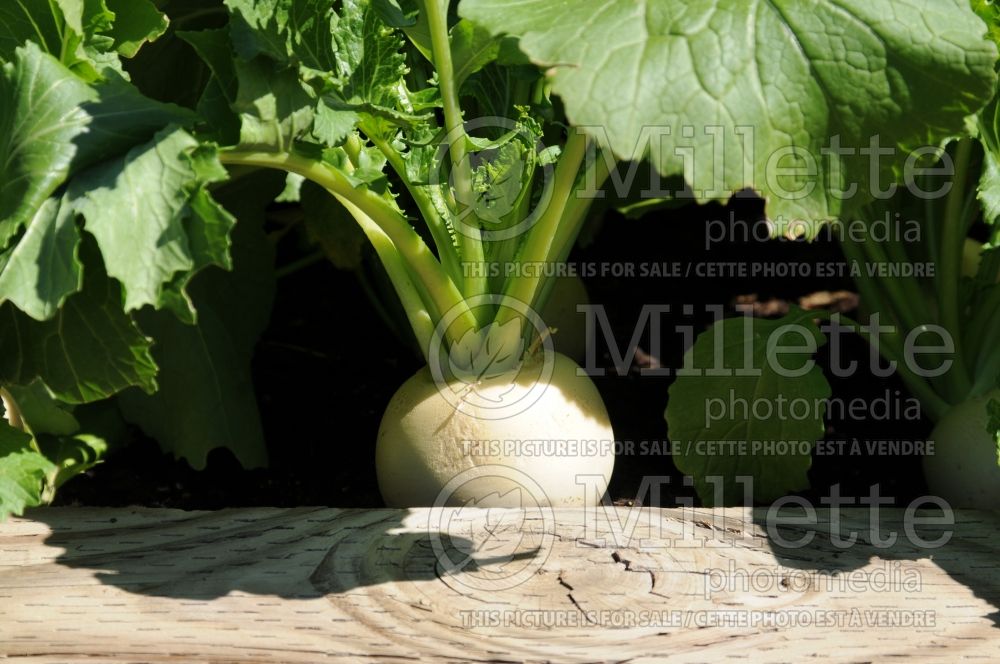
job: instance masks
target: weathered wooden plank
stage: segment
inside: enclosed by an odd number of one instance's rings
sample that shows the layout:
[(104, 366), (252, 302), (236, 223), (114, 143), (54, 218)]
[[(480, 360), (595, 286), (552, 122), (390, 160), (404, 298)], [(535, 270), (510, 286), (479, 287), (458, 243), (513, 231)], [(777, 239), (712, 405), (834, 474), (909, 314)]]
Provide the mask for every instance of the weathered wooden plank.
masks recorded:
[[(954, 528), (924, 525), (910, 532), (902, 510), (881, 510), (877, 537), (896, 532), (897, 542), (885, 549), (873, 543), (869, 512), (842, 510), (839, 523), (822, 511), (817, 525), (787, 526), (768, 534), (763, 510), (435, 510), (241, 509), (206, 512), (142, 509), (42, 509), (0, 525), (0, 654), (36, 662), (212, 661), (225, 662), (411, 661), (651, 661), (713, 662), (727, 659), (868, 661), (907, 656), (921, 661), (1000, 660), (1000, 574), (996, 514), (958, 512)], [(915, 537), (935, 538), (945, 530), (954, 531), (947, 546), (928, 550)], [(813, 540), (804, 548), (778, 545), (810, 533)], [(857, 532), (858, 543), (844, 548), (832, 537)]]

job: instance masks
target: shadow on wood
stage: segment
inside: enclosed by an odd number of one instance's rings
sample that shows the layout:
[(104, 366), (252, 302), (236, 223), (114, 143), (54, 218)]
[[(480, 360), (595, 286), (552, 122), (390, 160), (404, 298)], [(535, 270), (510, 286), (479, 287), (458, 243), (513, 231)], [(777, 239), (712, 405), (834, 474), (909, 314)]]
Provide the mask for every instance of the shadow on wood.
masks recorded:
[(873, 514), (869, 509), (840, 509), (839, 518), (831, 519), (831, 512), (823, 511), (828, 520), (814, 524), (792, 525), (785, 523), (768, 531), (767, 510), (754, 510), (754, 524), (768, 532), (768, 545), (779, 563), (784, 567), (830, 577), (868, 568), (874, 559), (888, 564), (885, 583), (891, 584), (891, 571), (903, 569), (902, 563), (929, 559), (942, 571), (995, 608), (987, 617), (1000, 628), (1000, 565), (1000, 513), (975, 512), (962, 510), (953, 512), (954, 524), (950, 525), (950, 518), (937, 509), (933, 515), (919, 510), (910, 516), (902, 509), (880, 510)]
[[(816, 525), (784, 526), (768, 532), (764, 509), (633, 509), (531, 511), (457, 509), (429, 510), (246, 509), (193, 513), (165, 510), (39, 509), (0, 528), (0, 652), (13, 656), (95, 661), (281, 661), (429, 659), (448, 661), (656, 661), (666, 654), (679, 661), (710, 661), (753, 653), (755, 661), (795, 661), (807, 657), (854, 661), (929, 655), (947, 661), (973, 656), (1000, 659), (1000, 633), (994, 625), (1000, 593), (1000, 571), (995, 564), (996, 515), (959, 512), (950, 543), (930, 551), (913, 541), (914, 533), (933, 540), (941, 528), (907, 529), (902, 510), (882, 510), (879, 535), (898, 534), (893, 546), (881, 549), (872, 541), (868, 512), (843, 510), (838, 524), (823, 510)], [(855, 531), (858, 540), (846, 549), (836, 541)], [(811, 542), (800, 548), (788, 543), (811, 533)]]

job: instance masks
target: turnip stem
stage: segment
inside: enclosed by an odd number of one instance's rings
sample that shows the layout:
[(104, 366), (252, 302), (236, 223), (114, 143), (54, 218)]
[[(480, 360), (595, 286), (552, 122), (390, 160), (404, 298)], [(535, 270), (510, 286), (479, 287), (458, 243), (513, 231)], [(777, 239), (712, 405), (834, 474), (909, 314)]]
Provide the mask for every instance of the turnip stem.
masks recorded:
[[(552, 252), (554, 262), (561, 264), (567, 261), (591, 209), (594, 199), (577, 195), (568, 202), (565, 209), (557, 231)], [(595, 158), (587, 164), (585, 172), (591, 177), (585, 181), (595, 184), (594, 188), (601, 188), (610, 173), (611, 164), (599, 153), (595, 153)], [(535, 298), (534, 306), (539, 312), (545, 308), (553, 287), (552, 278), (545, 280)]]
[[(411, 270), (416, 281), (424, 287), (435, 319), (457, 307), (458, 314), (454, 322), (444, 333), (449, 342), (457, 342), (466, 332), (477, 327), (477, 321), (454, 283), (445, 272), (431, 251), (404, 217), (382, 197), (367, 189), (355, 188), (343, 174), (333, 167), (318, 161), (290, 153), (248, 152), (233, 150), (220, 152), (220, 160), (225, 164), (237, 164), (279, 169), (299, 174), (322, 186), (339, 199), (350, 203), (385, 234), (397, 253), (389, 262), (401, 263)], [(395, 267), (387, 263), (386, 268)]]
[(404, 263), (399, 257), (397, 250), (388, 237), (364, 212), (350, 202), (338, 196), (338, 199), (359, 224), (372, 245), (385, 268), (396, 293), (401, 302), (425, 360), (429, 357), (431, 346), (434, 341), (434, 321), (428, 311)]
[[(929, 417), (936, 422), (950, 409), (951, 405), (939, 395), (928, 381), (911, 371), (902, 356), (898, 343), (886, 343), (888, 339), (880, 338), (878, 352), (887, 360), (895, 363), (900, 376), (907, 388), (920, 402), (921, 406)], [(860, 324), (841, 314), (836, 314), (829, 317), (835, 324), (846, 323), (858, 331), (861, 336), (871, 343), (872, 339), (871, 334)]]
[[(570, 198), (564, 210), (562, 218), (559, 223), (554, 242), (553, 253), (557, 261), (565, 261), (577, 239), (593, 203), (594, 198), (578, 195)], [(601, 188), (610, 173), (612, 163), (600, 151), (595, 150), (593, 160), (586, 164), (585, 172), (590, 174), (587, 182), (592, 183), (595, 188)]]
[(450, 278), (457, 284), (461, 284), (463, 279), (462, 269), (450, 235), (427, 192), (419, 186), (411, 184), (406, 172), (406, 166), (400, 153), (385, 139), (371, 138), (373, 145), (380, 150), (405, 186), (416, 204), (422, 217), (430, 232), (437, 250), (439, 259)]
[(966, 222), (966, 192), (973, 146), (971, 138), (958, 141), (955, 159), (955, 173), (952, 183), (952, 188), (947, 198), (942, 230), (938, 288), (943, 325), (953, 338), (955, 349), (955, 364), (946, 376), (951, 388), (953, 401), (958, 401), (965, 397), (972, 387), (963, 351), (960, 304), (960, 280), (964, 241), (967, 233)]
[[(463, 224), (459, 237), (463, 266), (462, 292), (467, 299), (485, 294), (487, 288), (486, 271), (482, 269), (485, 261), (483, 244), (479, 230), (479, 223), (473, 211), (466, 208), (473, 203), (472, 181), (466, 146), (467, 137), (465, 132), (457, 82), (454, 73), (447, 21), (448, 0), (424, 0), (432, 47), (433, 62), (438, 78), (453, 170), (456, 193), (456, 211), (459, 217), (466, 216), (464, 220), (457, 222)], [(481, 321), (485, 314), (480, 314)]]
[[(888, 294), (888, 301), (891, 301), (899, 323), (909, 331), (930, 323), (930, 318), (926, 311), (922, 309), (922, 299), (911, 297), (912, 293), (908, 293), (906, 285), (912, 284), (912, 278), (901, 279), (897, 277), (887, 276), (877, 280)], [(890, 260), (885, 250), (873, 239), (859, 244), (866, 257), (866, 262), (872, 265), (887, 265)]]
[[(575, 191), (574, 185), (587, 153), (587, 139), (584, 133), (572, 130), (555, 171), (553, 190), (547, 207), (531, 230), (521, 250), (518, 260), (523, 264), (543, 264), (554, 259), (561, 248), (557, 243), (557, 237), (567, 207)], [(533, 270), (532, 275), (515, 278), (508, 283), (505, 293), (505, 300), (512, 302), (512, 306), (535, 306), (543, 279), (544, 270)], [(507, 305), (498, 313), (497, 320), (501, 323), (507, 322), (521, 314)]]

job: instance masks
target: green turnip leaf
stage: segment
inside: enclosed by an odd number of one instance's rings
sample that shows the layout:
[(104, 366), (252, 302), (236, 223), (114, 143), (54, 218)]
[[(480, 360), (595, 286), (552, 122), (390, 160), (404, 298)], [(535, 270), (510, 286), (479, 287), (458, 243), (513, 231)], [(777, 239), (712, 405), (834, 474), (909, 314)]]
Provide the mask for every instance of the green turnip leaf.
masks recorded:
[(319, 186), (307, 181), (301, 187), (301, 202), (307, 236), (314, 243), (320, 247), (327, 259), (339, 269), (352, 270), (360, 268), (367, 240), (359, 226), (342, 205)]
[(211, 267), (195, 276), (188, 290), (199, 315), (196, 325), (188, 325), (166, 312), (143, 310), (138, 316), (142, 329), (157, 340), (152, 354), (161, 368), (158, 378), (159, 390), (153, 396), (134, 389), (121, 394), (119, 401), (127, 420), (137, 424), (166, 450), (197, 468), (204, 468), (209, 450), (219, 447), (229, 448), (245, 467), (260, 467), (267, 463), (267, 454), (249, 366), (256, 342), (267, 324), (274, 295), (273, 250), (263, 230), (263, 209), (281, 193), (285, 179), (277, 172), (262, 171), (225, 186), (217, 192), (218, 201), (239, 220), (232, 234), (233, 272)]
[(292, 67), (278, 68), (266, 58), (261, 57), (249, 62), (236, 61), (236, 70), (240, 87), (233, 108), (239, 115), (241, 125), (240, 134), (240, 144), (245, 147), (253, 147), (273, 151), (290, 149), (294, 141), (308, 134), (313, 125), (315, 100), (309, 94), (299, 78), (298, 70)]
[(183, 313), (168, 285), (178, 274), (186, 276), (207, 264), (228, 265), (227, 232), (234, 222), (231, 217), (213, 213), (213, 208), (199, 192), (203, 186), (227, 177), (211, 151), (199, 148), (199, 143), (183, 130), (168, 127), (157, 134), (152, 140), (129, 151), (123, 158), (109, 161), (74, 178), (69, 191), (75, 208), (85, 217), (85, 229), (96, 238), (103, 254), (107, 272), (122, 284), (125, 292), (125, 312), (140, 309), (143, 305), (168, 306)]
[[(69, 295), (80, 289), (81, 267), (76, 255), (79, 238), (73, 201), (62, 196), (47, 198), (75, 173), (104, 159), (108, 159), (145, 139), (163, 125), (191, 117), (188, 111), (145, 98), (124, 80), (113, 78), (90, 87), (51, 57), (31, 44), (17, 51), (15, 60), (4, 67), (0, 85), (13, 101), (0, 109), (0, 125), (7, 128), (0, 139), (0, 155), (6, 156), (0, 169), (0, 248), (17, 240), (4, 256), (0, 270), (0, 302), (8, 300), (37, 321), (51, 318)], [(18, 234), (24, 224), (29, 226), (20, 238)]]
[(455, 73), (456, 85), (460, 86), (470, 76), (498, 58), (500, 51), (501, 40), (495, 37), (485, 28), (467, 20), (461, 20), (450, 30), (450, 39), (454, 62), (456, 63)]
[(53, 491), (61, 486), (70, 479), (92, 468), (102, 462), (108, 450), (108, 442), (100, 436), (87, 433), (81, 433), (73, 436), (43, 437), (39, 442), (47, 457), (53, 460), (55, 467), (55, 472), (47, 475)]
[(80, 237), (75, 215), (61, 198), (50, 198), (43, 202), (21, 238), (7, 253), (4, 265), (0, 266), (0, 302), (7, 300), (36, 320), (46, 320), (53, 317), (69, 296), (79, 290), (82, 284), (82, 266), (76, 255)]
[(114, 22), (107, 34), (113, 39), (115, 48), (123, 57), (132, 58), (148, 42), (155, 40), (164, 34), (168, 25), (168, 19), (157, 10), (155, 5), (149, 0), (107, 0), (109, 9), (114, 12)]
[[(760, 501), (772, 501), (790, 492), (809, 488), (807, 472), (811, 464), (811, 448), (824, 432), (825, 401), (832, 391), (820, 368), (814, 365), (811, 353), (784, 353), (778, 358), (767, 345), (774, 344), (803, 347), (805, 333), (818, 348), (826, 342), (813, 320), (816, 314), (795, 309), (782, 320), (739, 319), (725, 319), (700, 335), (685, 357), (684, 367), (700, 370), (700, 375), (680, 375), (670, 388), (666, 415), (669, 437), (676, 447), (674, 461), (678, 469), (693, 478), (695, 487), (704, 504), (711, 506), (715, 501), (716, 483), (721, 482), (724, 503), (740, 504), (745, 490), (736, 477), (753, 477), (753, 496)], [(776, 454), (764, 445), (793, 444), (794, 450)], [(794, 326), (799, 333), (781, 329), (787, 325)], [(747, 325), (751, 326), (750, 337), (744, 329)]]
[(319, 72), (337, 71), (336, 46), (330, 37), (337, 24), (337, 16), (330, 2), (323, 0), (271, 0), (265, 3), (252, 0), (227, 0), (226, 4), (230, 11), (231, 18), (230, 31), (236, 52), (242, 59), (249, 61), (262, 54), (278, 61), (294, 61)]
[[(622, 2), (590, 0), (569, 3), (546, 0), (462, 0), (458, 13), (498, 33), (518, 36), (521, 50), (546, 71), (554, 93), (562, 97), (568, 119), (607, 143), (618, 158), (633, 158), (651, 144), (650, 158), (664, 177), (684, 172), (686, 152), (694, 150), (689, 180), (698, 200), (723, 199), (745, 188), (754, 188), (767, 199), (769, 216), (779, 223), (833, 220), (870, 199), (870, 158), (859, 152), (845, 157), (821, 152), (836, 135), (842, 147), (860, 151), (878, 133), (882, 147), (896, 149), (894, 156), (882, 158), (876, 173), (884, 186), (897, 180), (911, 147), (936, 144), (965, 130), (965, 117), (977, 111), (993, 95), (997, 46), (985, 38), (987, 28), (964, 0), (817, 0), (728, 0), (700, 3), (677, 0)], [(723, 142), (704, 130), (712, 125), (723, 129), (725, 160), (719, 164), (715, 146)], [(857, 182), (860, 193), (845, 200), (831, 189), (842, 188)], [(644, 144), (644, 131), (651, 126), (671, 131)], [(754, 151), (745, 150), (743, 137), (752, 129)], [(780, 151), (795, 146), (799, 157), (782, 157)], [(799, 172), (779, 173), (775, 168), (795, 166)]]
[(0, 98), (6, 101), (0, 108), (0, 167), (0, 250), (5, 249), (23, 224), (36, 215), (42, 204), (67, 179), (71, 163), (79, 150), (73, 141), (86, 131), (92, 118), (82, 105), (98, 98), (97, 92), (30, 41), (26, 46), (17, 49), (14, 59), (3, 66), (0, 76)]
[(2, 415), (3, 407), (0, 403), (0, 522), (12, 513), (18, 515), (22, 513), (25, 507), (36, 506), (41, 503), (45, 477), (54, 470), (53, 464), (31, 447), (31, 436), (9, 425)]
[[(431, 116), (405, 110), (400, 101), (406, 69), (402, 37), (383, 23), (379, 9), (367, 0), (346, 0), (336, 13), (330, 4), (309, 0), (277, 0), (265, 3), (246, 0), (228, 0), (232, 20), (230, 35), (237, 58), (238, 93), (234, 105), (242, 121), (241, 140), (242, 145), (274, 150), (287, 149), (294, 140), (305, 139), (337, 146), (358, 123), (369, 136), (390, 139), (396, 127), (417, 127)], [(184, 38), (194, 44), (225, 88), (229, 78), (220, 71), (217, 44), (209, 47), (204, 40), (187, 33)]]
[(37, 380), (25, 386), (8, 385), (4, 388), (12, 395), (20, 413), (21, 420), (27, 429), (34, 435), (48, 434), (60, 436), (69, 436), (80, 430), (80, 424), (69, 410), (52, 396), (41, 381)]
[(40, 378), (56, 398), (67, 403), (83, 403), (103, 399), (134, 385), (150, 392), (156, 389), (156, 366), (149, 352), (150, 342), (135, 326), (130, 317), (122, 311), (122, 297), (119, 285), (104, 274), (96, 247), (89, 241), (82, 244), (81, 253), (87, 266), (82, 290), (71, 296), (50, 320), (43, 322), (32, 320), (9, 303), (0, 305), (0, 384), (27, 385)]
[(972, 0), (972, 5), (977, 14), (986, 22), (989, 28), (989, 35), (995, 42), (1000, 43), (1000, 6), (997, 5), (994, 0)]

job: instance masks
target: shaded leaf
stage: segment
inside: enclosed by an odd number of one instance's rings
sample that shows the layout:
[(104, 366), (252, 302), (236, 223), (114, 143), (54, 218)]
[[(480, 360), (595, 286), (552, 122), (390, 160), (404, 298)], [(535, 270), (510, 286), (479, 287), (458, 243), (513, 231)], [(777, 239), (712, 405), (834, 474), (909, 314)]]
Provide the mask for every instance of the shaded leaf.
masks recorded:
[(46, 457), (54, 462), (55, 470), (49, 474), (48, 481), (54, 489), (58, 489), (70, 479), (92, 468), (102, 462), (108, 451), (108, 442), (101, 437), (86, 433), (71, 436), (48, 437), (41, 445)]
[(988, 415), (987, 431), (996, 440), (997, 458), (999, 466), (1000, 464), (1000, 400), (991, 398), (987, 405)]
[(57, 399), (68, 403), (84, 403), (106, 398), (128, 387), (137, 386), (150, 392), (156, 389), (156, 366), (149, 351), (149, 342), (122, 311), (120, 287), (104, 274), (96, 248), (84, 243), (86, 271), (83, 289), (71, 297), (50, 321), (37, 322), (20, 313), (10, 303), (0, 305), (0, 384), (27, 385), (40, 378)]
[(106, 0), (110, 10), (114, 12), (114, 23), (108, 34), (114, 41), (114, 48), (126, 58), (133, 58), (142, 46), (148, 42), (153, 41), (165, 33), (168, 25), (167, 17), (160, 13), (150, 0)]
[(225, 96), (231, 102), (236, 99), (238, 88), (238, 81), (232, 53), (232, 47), (229, 37), (229, 30), (224, 28), (211, 30), (177, 32), (177, 36), (190, 44), (212, 72)]
[(111, 30), (115, 14), (110, 11), (103, 0), (20, 0), (0, 4), (0, 59), (11, 60), (15, 50), (29, 40), (86, 80), (95, 80), (104, 68), (121, 69), (113, 49), (114, 41), (107, 33)]
[(20, 413), (21, 418), (24, 424), (31, 433), (36, 436), (43, 434), (61, 435), (66, 436), (76, 433), (80, 428), (80, 424), (72, 414), (50, 394), (42, 382), (37, 380), (25, 386), (8, 385), (5, 389), (12, 395)]
[(99, 99), (84, 104), (83, 108), (91, 118), (86, 132), (73, 141), (79, 148), (71, 163), (71, 172), (76, 172), (112, 157), (118, 156), (139, 143), (147, 141), (157, 132), (170, 124), (183, 125), (193, 124), (197, 116), (189, 110), (173, 104), (163, 103), (144, 96), (134, 85), (117, 76), (111, 76), (95, 86)]
[[(780, 320), (740, 318), (723, 320), (699, 336), (685, 358), (684, 370), (697, 369), (700, 375), (680, 375), (670, 387), (666, 416), (669, 438), (680, 452), (673, 457), (677, 468), (694, 479), (695, 488), (705, 505), (714, 506), (718, 482), (725, 503), (732, 504), (742, 501), (744, 488), (737, 477), (752, 477), (753, 496), (762, 503), (809, 487), (807, 472), (811, 464), (811, 447), (823, 435), (825, 406), (832, 390), (810, 353), (802, 350), (809, 339), (817, 348), (826, 342), (812, 318), (817, 314), (796, 309)], [(787, 345), (795, 350), (778, 355), (773, 348)]]
[(77, 249), (80, 239), (73, 212), (58, 198), (50, 198), (44, 202), (28, 225), (26, 232), (9, 251), (4, 265), (0, 266), (0, 302), (9, 301), (35, 320), (46, 320), (52, 317), (70, 295), (78, 291), (82, 285), (82, 267), (77, 257)]
[(321, 248), (327, 259), (339, 269), (352, 270), (359, 268), (362, 261), (362, 249), (367, 244), (367, 239), (360, 227), (344, 206), (325, 190), (312, 182), (307, 181), (302, 184), (300, 194), (302, 208), (305, 216), (305, 227), (309, 239)]
[(195, 468), (204, 468), (208, 452), (217, 447), (229, 448), (246, 468), (266, 465), (267, 456), (249, 367), (256, 341), (268, 322), (274, 291), (273, 250), (263, 231), (263, 210), (282, 190), (283, 178), (276, 172), (258, 172), (228, 185), (217, 192), (219, 202), (240, 219), (233, 232), (233, 273), (214, 267), (206, 270), (193, 279), (189, 291), (198, 311), (197, 325), (186, 325), (164, 312), (140, 311), (142, 329), (157, 339), (153, 354), (161, 368), (158, 380), (160, 388), (156, 394), (146, 395), (134, 389), (124, 393), (119, 398), (124, 415), (176, 456), (184, 458)]

